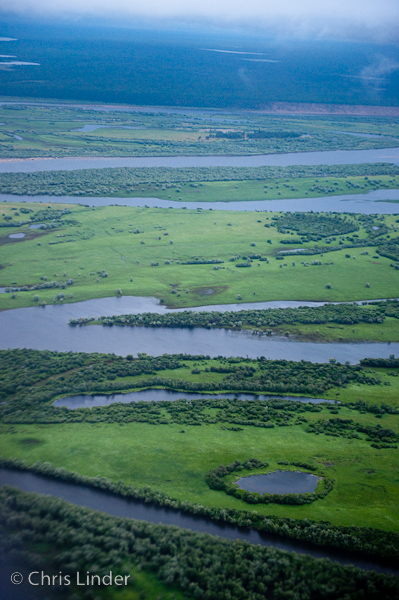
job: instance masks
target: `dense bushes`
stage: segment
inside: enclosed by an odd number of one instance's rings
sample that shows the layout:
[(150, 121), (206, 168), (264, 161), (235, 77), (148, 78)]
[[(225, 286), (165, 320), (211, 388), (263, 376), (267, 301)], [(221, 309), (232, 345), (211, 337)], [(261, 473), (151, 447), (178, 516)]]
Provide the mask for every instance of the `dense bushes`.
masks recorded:
[[(246, 542), (224, 540), (205, 534), (195, 533), (179, 528), (108, 516), (88, 509), (74, 506), (58, 499), (29, 494), (6, 488), (0, 491), (0, 512), (1, 548), (5, 555), (17, 556), (47, 572), (51, 571), (74, 575), (71, 580), (76, 580), (76, 571), (82, 572), (84, 581), (87, 572), (98, 573), (110, 572), (128, 574), (133, 565), (154, 572), (162, 582), (177, 586), (192, 597), (208, 600), (279, 600), (293, 598), (336, 600), (344, 598), (364, 598), (368, 600), (398, 600), (397, 581), (394, 577), (344, 566), (334, 562), (317, 560), (305, 555), (284, 552), (272, 548), (252, 545)], [(88, 600), (97, 598), (102, 589), (84, 586), (83, 596)], [(56, 594), (63, 596), (61, 587)], [(66, 595), (71, 596), (70, 587)]]
[[(167, 185), (194, 182), (259, 180), (272, 179), (312, 177), (334, 177), (380, 175), (387, 175), (394, 176), (399, 174), (399, 166), (387, 163), (374, 164), (306, 166), (272, 167), (259, 167), (255, 168), (239, 167), (179, 168), (127, 168), (83, 169), (75, 171), (45, 171), (33, 173), (0, 173), (0, 193), (33, 195), (37, 194), (58, 195), (105, 195), (141, 185)], [(213, 152), (216, 148), (212, 143)]]
[(399, 442), (399, 435), (390, 429), (384, 428), (379, 424), (375, 426), (366, 426), (355, 422), (351, 419), (330, 418), (326, 420), (320, 420), (308, 426), (307, 433), (323, 434), (336, 437), (356, 438), (360, 438), (359, 432), (365, 434), (367, 441), (372, 442), (372, 447), (379, 448), (391, 448), (396, 449), (398, 445), (392, 445)]
[(396, 261), (399, 261), (399, 238), (395, 238), (391, 240), (384, 240), (381, 244), (378, 249), (378, 253), (382, 256), (384, 256)]
[(319, 239), (323, 237), (343, 235), (357, 231), (359, 227), (357, 220), (345, 215), (313, 213), (296, 212), (292, 213), (287, 212), (282, 215), (277, 217), (273, 217), (272, 220), (276, 225), (279, 232), (284, 233), (288, 230), (295, 230), (299, 235), (304, 236), (308, 239)]

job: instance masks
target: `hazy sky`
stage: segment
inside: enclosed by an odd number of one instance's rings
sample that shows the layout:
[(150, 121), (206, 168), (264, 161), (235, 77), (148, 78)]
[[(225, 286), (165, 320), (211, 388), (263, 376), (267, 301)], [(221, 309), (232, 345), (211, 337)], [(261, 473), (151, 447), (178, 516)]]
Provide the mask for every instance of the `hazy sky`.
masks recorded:
[(0, 12), (13, 14), (75, 17), (91, 15), (125, 19), (125, 24), (134, 23), (135, 18), (183, 20), (197, 21), (202, 23), (211, 22), (219, 25), (253, 27), (261, 30), (303, 37), (334, 37), (398, 42), (399, 38), (399, 0), (203, 0), (197, 1), (181, 0), (94, 0), (1, 0)]

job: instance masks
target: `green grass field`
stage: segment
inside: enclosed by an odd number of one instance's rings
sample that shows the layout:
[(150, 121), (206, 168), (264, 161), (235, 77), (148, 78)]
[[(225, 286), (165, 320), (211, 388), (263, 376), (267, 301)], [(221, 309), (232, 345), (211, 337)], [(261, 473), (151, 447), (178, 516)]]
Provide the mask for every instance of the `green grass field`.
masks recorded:
[(272, 179), (265, 179), (261, 181), (231, 181), (197, 182), (177, 184), (170, 188), (164, 185), (141, 184), (129, 191), (122, 189), (109, 195), (113, 197), (155, 197), (166, 200), (170, 199), (183, 202), (236, 202), (302, 198), (306, 197), (313, 198), (329, 196), (362, 194), (379, 189), (397, 189), (399, 180), (388, 175), (379, 175), (368, 180), (363, 176), (353, 177), (307, 177)]
[[(299, 506), (271, 505), (257, 505), (256, 510), (261, 513), (289, 517), (327, 520), (336, 525), (368, 526), (399, 532), (399, 520), (396, 509), (399, 490), (397, 450), (376, 450), (360, 440), (313, 435), (305, 433), (303, 425), (267, 430), (251, 427), (235, 432), (221, 429), (220, 425), (193, 427), (177, 425), (132, 424), (18, 425), (2, 427), (0, 454), (4, 457), (21, 458), (29, 464), (39, 461), (47, 461), (88, 476), (99, 475), (138, 486), (149, 486), (179, 499), (208, 506), (227, 507), (243, 510), (252, 510), (250, 505), (226, 494), (209, 489), (204, 479), (207, 472), (219, 465), (253, 457), (268, 461), (271, 469), (279, 468), (277, 460), (314, 462), (335, 479), (334, 489), (328, 496), (309, 505)], [(382, 423), (392, 426), (392, 416)], [(24, 443), (28, 439), (36, 439), (36, 444)]]
[[(279, 233), (275, 227), (264, 227), (271, 224), (272, 213), (222, 212), (167, 209), (133, 208), (120, 206), (91, 208), (69, 205), (72, 212), (64, 217), (78, 221), (77, 225), (64, 225), (52, 230), (32, 230), (26, 225), (19, 227), (4, 226), (0, 230), (1, 255), (0, 286), (25, 286), (41, 284), (44, 280), (62, 282), (72, 277), (74, 283), (65, 290), (64, 302), (116, 295), (118, 288), (125, 295), (158, 297), (168, 306), (187, 307), (199, 305), (276, 300), (298, 300), (342, 301), (396, 297), (399, 290), (399, 271), (391, 268), (392, 260), (374, 255), (375, 249), (369, 245), (309, 256), (288, 256), (283, 260), (276, 260), (275, 253), (293, 247), (280, 242), (291, 238), (291, 233)], [(5, 309), (53, 302), (58, 289), (17, 292), (14, 298), (9, 294), (0, 294), (0, 308)], [(269, 258), (269, 263), (253, 261), (251, 268), (236, 268), (230, 257), (245, 257), (255, 253)], [(3, 220), (13, 214), (13, 222), (29, 216), (17, 213), (22, 205), (6, 203), (2, 205)], [(195, 256), (209, 260), (220, 259), (222, 264), (181, 265)], [(395, 216), (385, 216), (383, 220), (393, 238), (398, 228)], [(48, 205), (23, 204), (35, 213)], [(27, 233), (24, 239), (9, 239), (7, 235), (20, 232)], [(362, 226), (353, 239), (367, 239)], [(305, 242), (300, 248), (312, 247), (321, 242)], [(347, 244), (346, 236), (336, 236), (336, 245), (342, 237)], [(52, 207), (59, 210), (66, 206), (57, 204)], [(311, 265), (316, 258), (321, 264)], [(100, 276), (104, 270), (108, 277)]]
[(310, 324), (286, 325), (272, 329), (276, 333), (293, 336), (304, 341), (344, 342), (361, 341), (376, 341), (395, 342), (399, 341), (399, 320), (388, 317), (383, 323), (377, 324), (360, 323), (352, 325), (343, 325), (335, 323), (331, 324)]

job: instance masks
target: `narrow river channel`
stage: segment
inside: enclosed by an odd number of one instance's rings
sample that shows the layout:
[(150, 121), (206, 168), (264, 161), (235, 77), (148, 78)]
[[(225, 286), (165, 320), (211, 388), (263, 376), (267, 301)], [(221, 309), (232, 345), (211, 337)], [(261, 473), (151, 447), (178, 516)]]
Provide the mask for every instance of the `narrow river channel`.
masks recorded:
[(298, 152), (274, 154), (231, 156), (220, 155), (206, 156), (155, 156), (133, 157), (86, 157), (52, 158), (4, 159), (0, 161), (0, 172), (4, 173), (29, 172), (64, 170), (94, 169), (116, 167), (168, 167), (172, 168), (199, 167), (221, 167), (230, 166), (235, 167), (286, 166), (313, 165), (340, 165), (344, 164), (385, 163), (399, 164), (399, 146), (389, 148), (361, 150), (345, 150)]
[(302, 198), (281, 200), (277, 199), (224, 202), (190, 202), (167, 200), (150, 197), (102, 197), (70, 196), (22, 195), (0, 194), (0, 202), (7, 202), (16, 203), (20, 202), (76, 204), (82, 204), (88, 206), (109, 206), (116, 205), (134, 207), (148, 207), (199, 210), (257, 211), (326, 212), (350, 212), (364, 214), (399, 214), (399, 189), (369, 191), (364, 194), (354, 194), (326, 196), (315, 198)]
[(9, 469), (0, 468), (0, 485), (9, 485), (27, 492), (34, 492), (55, 496), (77, 505), (91, 508), (118, 517), (127, 517), (159, 524), (179, 526), (193, 531), (215, 535), (231, 540), (238, 539), (252, 543), (310, 555), (316, 558), (328, 558), (345, 565), (351, 564), (363, 569), (399, 574), (398, 570), (384, 566), (371, 560), (355, 558), (342, 552), (321, 547), (317, 548), (310, 544), (261, 533), (256, 530), (240, 528), (230, 525), (217, 523), (203, 517), (190, 515), (177, 510), (163, 508), (137, 501), (128, 500), (106, 492), (74, 484), (51, 479), (33, 473), (16, 471)]

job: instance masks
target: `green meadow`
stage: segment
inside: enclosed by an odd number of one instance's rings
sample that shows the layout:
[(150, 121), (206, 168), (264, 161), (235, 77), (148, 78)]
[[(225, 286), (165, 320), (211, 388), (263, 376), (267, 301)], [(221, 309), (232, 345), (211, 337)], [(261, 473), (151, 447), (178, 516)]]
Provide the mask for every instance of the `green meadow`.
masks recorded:
[(127, 190), (122, 188), (116, 192), (109, 193), (111, 197), (155, 197), (165, 200), (171, 199), (175, 201), (188, 202), (236, 202), (302, 198), (306, 197), (313, 198), (329, 196), (362, 194), (379, 189), (398, 189), (398, 179), (389, 175), (378, 175), (375, 179), (361, 176), (355, 177), (296, 177), (276, 179), (265, 179), (261, 181), (222, 181), (204, 182), (194, 181), (190, 183), (175, 184), (171, 186), (147, 184), (141, 184)]
[[(0, 453), (4, 458), (19, 458), (30, 464), (47, 461), (59, 467), (93, 477), (98, 475), (139, 487), (149, 486), (178, 499), (209, 506), (234, 508), (240, 510), (255, 510), (261, 513), (319, 521), (327, 520), (336, 525), (367, 526), (399, 532), (399, 519), (396, 511), (399, 488), (397, 449), (378, 450), (359, 440), (307, 434), (302, 426), (267, 429), (246, 426), (240, 431), (222, 430), (219, 424), (197, 427), (176, 425), (154, 425), (143, 423), (116, 424), (118, 423), (80, 424), (28, 425), (2, 426)], [(323, 499), (304, 506), (292, 506), (273, 504), (251, 506), (239, 499), (211, 489), (206, 484), (205, 475), (220, 464), (229, 464), (236, 459), (243, 461), (252, 457), (268, 461), (270, 470), (279, 469), (278, 460), (313, 462), (335, 480), (334, 489)], [(383, 418), (383, 425), (398, 428), (397, 415)]]
[[(0, 219), (1, 268), (0, 273), (0, 287), (27, 287), (28, 291), (0, 294), (0, 308), (7, 309), (46, 303), (80, 301), (92, 298), (120, 295), (154, 296), (170, 307), (187, 307), (200, 305), (277, 300), (347, 301), (393, 297), (398, 295), (399, 273), (391, 259), (377, 254), (363, 223), (358, 221), (359, 229), (353, 234), (332, 236), (330, 246), (342, 244), (344, 249), (329, 252), (324, 239), (300, 242), (299, 248), (319, 253), (306, 256), (286, 256), (281, 260), (275, 259), (279, 252), (297, 248), (298, 235), (292, 230), (277, 231), (273, 223), (274, 213), (255, 213), (226, 211), (143, 208), (116, 206), (91, 208), (86, 206), (3, 203)], [(40, 220), (40, 211), (49, 207), (57, 211), (68, 209), (68, 213), (47, 222), (55, 229), (30, 229), (29, 224), (18, 226), (19, 222), (33, 217)], [(383, 216), (375, 220), (381, 230), (380, 242), (394, 239), (398, 228), (395, 216)], [(65, 289), (29, 289), (47, 282), (64, 282), (72, 279), (73, 283)], [(237, 263), (247, 263), (250, 255), (261, 256), (264, 260), (253, 259), (249, 268), (236, 268)], [(181, 264), (196, 259), (200, 261), (224, 261), (210, 264)], [(26, 233), (26, 238), (10, 239), (9, 234)], [(322, 253), (316, 248), (319, 244), (325, 249)], [(63, 297), (56, 299), (61, 291)]]
[[(387, 407), (396, 409), (399, 390), (397, 367), (380, 368), (362, 367), (367, 379), (350, 381), (345, 385), (329, 389), (318, 396), (341, 402), (302, 410), (266, 403), (269, 422), (276, 426), (256, 426), (260, 417), (258, 402), (231, 403), (179, 404), (143, 404), (140, 423), (138, 413), (127, 413), (129, 404), (114, 404), (109, 407), (76, 412), (58, 408), (52, 413), (51, 403), (60, 396), (59, 385), (79, 392), (76, 376), (82, 367), (53, 370), (59, 360), (72, 360), (68, 355), (52, 355), (48, 357), (49, 373), (33, 352), (17, 351), (15, 361), (21, 360), (21, 369), (15, 377), (9, 374), (4, 380), (6, 391), (16, 377), (16, 397), (11, 391), (4, 419), (0, 427), (0, 457), (20, 459), (30, 465), (36, 462), (46, 462), (90, 477), (101, 476), (137, 487), (149, 486), (177, 499), (212, 507), (254, 510), (264, 514), (330, 522), (335, 525), (366, 526), (399, 532), (399, 516), (396, 509), (399, 490), (399, 478), (396, 442), (373, 444), (371, 430), (384, 432), (380, 438), (399, 435), (399, 415)], [(280, 469), (278, 460), (317, 465), (317, 474), (334, 478), (334, 488), (326, 497), (304, 505), (259, 504), (252, 506), (240, 499), (209, 488), (205, 479), (208, 472), (216, 467), (255, 457), (269, 463), (268, 470)], [(157, 377), (190, 383), (193, 391), (199, 384), (225, 381), (225, 372), (214, 372), (211, 368), (230, 365), (221, 359), (200, 360), (201, 369), (193, 370), (193, 359), (187, 359), (179, 366), (157, 371)], [(147, 375), (125, 376), (117, 371), (112, 377), (112, 392), (143, 389)], [(261, 377), (260, 362), (242, 359), (234, 362), (234, 369), (254, 369), (254, 379)], [(25, 412), (32, 398), (36, 405), (32, 409), (34, 422), (20, 422), (19, 403)], [(90, 393), (102, 393), (101, 381), (87, 388), (94, 371), (89, 368), (82, 380)], [(89, 362), (94, 360), (93, 367), (107, 366), (110, 357), (86, 356)], [(317, 432), (320, 423), (333, 423), (336, 418), (339, 427)], [(348, 422), (355, 423), (357, 429), (348, 431), (341, 427)], [(67, 422), (69, 411), (79, 421)], [(52, 415), (64, 422), (48, 422)], [(33, 375), (35, 382), (31, 388), (27, 383)], [(86, 358), (75, 356), (81, 364)], [(15, 366), (4, 358), (10, 369)]]

